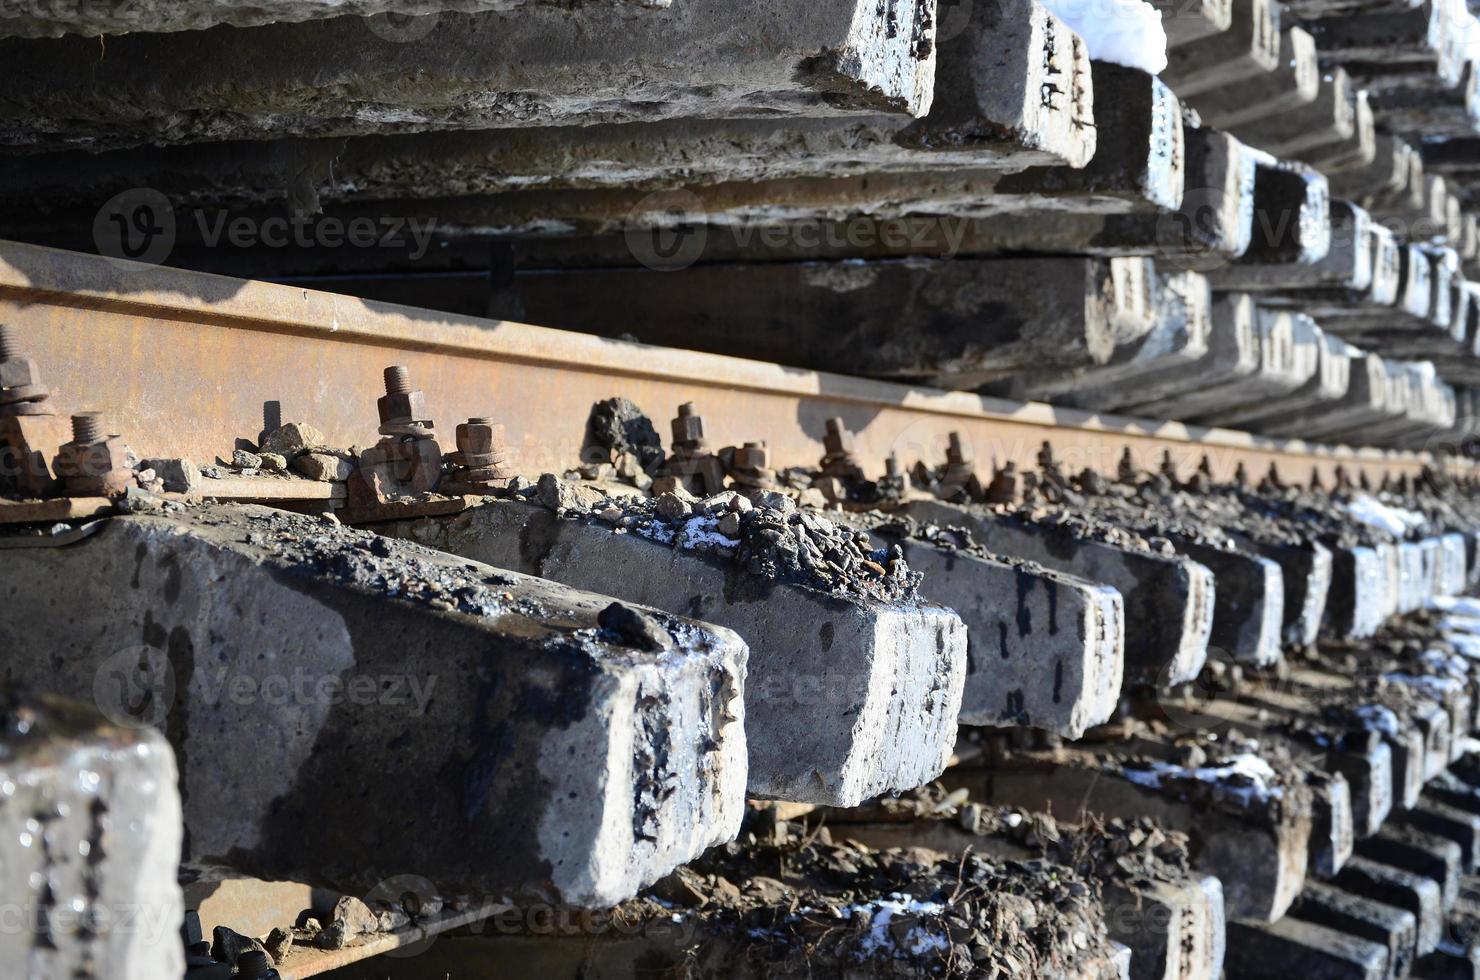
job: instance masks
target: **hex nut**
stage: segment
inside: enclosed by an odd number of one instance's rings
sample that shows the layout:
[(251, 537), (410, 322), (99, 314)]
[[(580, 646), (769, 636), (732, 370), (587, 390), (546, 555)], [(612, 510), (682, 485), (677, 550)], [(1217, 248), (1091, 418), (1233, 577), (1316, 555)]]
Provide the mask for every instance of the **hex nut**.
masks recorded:
[(406, 393), (388, 394), (379, 398), (377, 404), (380, 420), (382, 424), (400, 420), (419, 421), (426, 420), (429, 416), (424, 392), (416, 390)]
[(736, 448), (734, 452), (733, 461), (734, 468), (740, 470), (760, 470), (769, 469), (769, 449), (763, 444), (753, 444)]
[(15, 388), (41, 385), (41, 378), (35, 361), (28, 358), (18, 358), (0, 362), (0, 388)]
[(824, 446), (827, 455), (832, 456), (855, 452), (855, 442), (853, 434), (845, 429), (840, 431), (829, 431), (824, 438)]
[(676, 417), (672, 423), (673, 443), (701, 442), (705, 438), (702, 417), (694, 415)]
[(501, 424), (467, 422), (458, 425), (456, 431), (456, 442), (459, 452), (470, 455), (484, 455), (498, 453), (503, 449), (505, 426)]
[(121, 471), (131, 471), (138, 461), (121, 436), (113, 436), (99, 443), (80, 446), (75, 443), (67, 443), (61, 447), (55, 462), (55, 469), (58, 475), (69, 477), (101, 477)]

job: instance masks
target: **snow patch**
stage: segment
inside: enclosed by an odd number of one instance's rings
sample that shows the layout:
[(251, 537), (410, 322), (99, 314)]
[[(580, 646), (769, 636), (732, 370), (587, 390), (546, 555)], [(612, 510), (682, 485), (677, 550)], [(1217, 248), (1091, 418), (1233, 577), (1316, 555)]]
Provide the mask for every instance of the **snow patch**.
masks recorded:
[(1371, 704), (1359, 706), (1354, 713), (1359, 722), (1363, 725), (1365, 730), (1375, 731), (1389, 738), (1396, 739), (1400, 737), (1402, 730), (1397, 714), (1385, 706)]
[(1084, 39), (1090, 57), (1157, 74), (1167, 68), (1167, 40), (1160, 11), (1143, 0), (1044, 0), (1044, 5)]
[(856, 916), (864, 916), (869, 923), (869, 932), (861, 938), (859, 951), (865, 958), (882, 954), (898, 959), (948, 952), (951, 943), (944, 932), (932, 932), (917, 924), (912, 925), (898, 941), (890, 927), (895, 915), (921, 916), (928, 915), (940, 916), (944, 911), (944, 906), (938, 903), (918, 901), (897, 893), (888, 897), (850, 906), (842, 910), (843, 917), (851, 920)]
[(739, 547), (740, 542), (721, 533), (717, 529), (719, 519), (709, 516), (701, 516), (690, 519), (683, 527), (679, 536), (679, 548), (704, 551), (715, 550), (730, 553)]
[(1404, 539), (1409, 531), (1423, 526), (1427, 521), (1421, 514), (1387, 505), (1376, 498), (1368, 495), (1357, 495), (1345, 508), (1352, 517), (1360, 522), (1381, 530), (1400, 540)]
[(1241, 755), (1222, 765), (1194, 769), (1162, 762), (1151, 763), (1148, 768), (1126, 768), (1121, 771), (1126, 779), (1145, 788), (1162, 789), (1165, 780), (1172, 779), (1196, 780), (1214, 786), (1219, 792), (1246, 807), (1255, 802), (1266, 804), (1283, 796), (1283, 789), (1274, 785), (1277, 775), (1267, 762), (1259, 756), (1250, 753)]

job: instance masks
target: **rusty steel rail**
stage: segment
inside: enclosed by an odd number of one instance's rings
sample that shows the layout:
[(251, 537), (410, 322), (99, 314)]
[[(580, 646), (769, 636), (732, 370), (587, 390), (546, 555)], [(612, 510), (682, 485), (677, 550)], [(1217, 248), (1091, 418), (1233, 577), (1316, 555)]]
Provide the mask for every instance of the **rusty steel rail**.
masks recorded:
[(1429, 458), (1423, 454), (1309, 445), (1225, 430), (1111, 416), (849, 377), (676, 349), (651, 347), (547, 328), (434, 312), (287, 286), (151, 266), (16, 243), (0, 242), (0, 317), (15, 326), (26, 351), (39, 362), (56, 411), (100, 410), (144, 457), (181, 456), (203, 463), (230, 453), (237, 438), (257, 439), (266, 402), (279, 402), (283, 421), (308, 421), (339, 447), (370, 445), (375, 439), (382, 370), (391, 363), (406, 364), (443, 431), (469, 416), (491, 416), (507, 426), (511, 468), (527, 475), (575, 466), (591, 403), (617, 394), (631, 398), (651, 415), (663, 433), (678, 403), (696, 401), (716, 446), (768, 439), (775, 466), (813, 464), (822, 456), (825, 419), (840, 415), (856, 433), (860, 458), (875, 473), (893, 451), (907, 467), (916, 459), (942, 460), (948, 432), (959, 431), (981, 464), (1009, 461), (1031, 467), (1041, 442), (1051, 440), (1066, 468), (1112, 471), (1125, 447), (1148, 469), (1168, 451), (1184, 477), (1208, 454), (1216, 478), (1229, 479), (1240, 462), (1256, 477), (1275, 462), (1286, 479), (1308, 480), (1314, 471), (1329, 482), (1338, 463), (1374, 478), (1418, 471)]

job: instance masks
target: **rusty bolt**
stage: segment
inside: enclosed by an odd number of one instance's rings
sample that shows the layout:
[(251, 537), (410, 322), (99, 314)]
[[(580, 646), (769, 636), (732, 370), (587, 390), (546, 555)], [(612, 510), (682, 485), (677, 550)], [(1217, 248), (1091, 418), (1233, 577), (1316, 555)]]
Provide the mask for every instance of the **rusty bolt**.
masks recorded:
[(971, 461), (971, 455), (967, 450), (959, 433), (951, 432), (948, 437), (947, 460), (951, 465), (961, 465)]
[(503, 448), (505, 426), (494, 423), (492, 419), (484, 417), (474, 417), (456, 427), (456, 442), (459, 452), (470, 455), (487, 455), (501, 452)]
[(378, 400), (377, 405), (381, 424), (404, 423), (426, 420), (429, 416), (423, 391), (412, 390), (408, 368), (399, 365), (385, 368), (384, 377), (386, 394)]
[(388, 366), (384, 371), (385, 390), (387, 395), (398, 394), (408, 394), (412, 391), (409, 376), (409, 370), (404, 366)]
[(73, 414), (71, 418), (74, 445), (87, 446), (103, 441), (103, 423), (101, 413), (93, 412)]
[(1138, 476), (1138, 472), (1131, 449), (1125, 446), (1117, 468), (1117, 480), (1124, 484), (1136, 484)]
[(854, 452), (855, 445), (852, 433), (847, 429), (841, 418), (829, 418), (826, 423), (826, 434), (824, 440), (826, 455), (831, 456)]
[(705, 435), (702, 417), (696, 413), (694, 403), (685, 403), (679, 407), (677, 417), (672, 420), (672, 442), (674, 446), (695, 445), (703, 442)]
[(72, 415), (73, 441), (60, 447), (54, 466), (57, 475), (68, 479), (68, 492), (73, 493), (120, 493), (124, 485), (132, 480), (132, 469), (137, 461), (122, 437), (107, 435), (101, 413), (90, 412)]
[(1059, 464), (1051, 441), (1044, 440), (1037, 455), (1037, 461), (1041, 470), (1046, 473), (1056, 473), (1059, 469)]
[(70, 443), (62, 446), (57, 457), (56, 468), (59, 475), (68, 476), (100, 476), (117, 472), (130, 472), (135, 462), (132, 452), (121, 437), (115, 436), (84, 444)]
[(735, 450), (733, 461), (733, 467), (738, 470), (753, 471), (769, 469), (769, 451), (765, 442), (749, 442)]
[(36, 387), (42, 384), (36, 362), (20, 355), (19, 343), (14, 330), (8, 325), (0, 324), (0, 389), (11, 389)]

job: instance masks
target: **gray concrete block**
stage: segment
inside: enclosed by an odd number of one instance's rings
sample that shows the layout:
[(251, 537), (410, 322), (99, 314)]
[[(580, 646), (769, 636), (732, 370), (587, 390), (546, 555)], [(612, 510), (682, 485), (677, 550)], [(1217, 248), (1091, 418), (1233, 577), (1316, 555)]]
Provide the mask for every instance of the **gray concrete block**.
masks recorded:
[(1248, 251), (1254, 235), (1257, 158), (1241, 141), (1213, 129), (1189, 127), (1185, 130), (1187, 188), (1179, 209), (1170, 217), (1158, 217), (1148, 231), (1148, 217), (1111, 219), (1106, 232), (1128, 238), (1136, 232), (1156, 243), (1158, 254), (1179, 257), (1184, 267), (1196, 267), (1201, 259), (1214, 268)]
[(939, 546), (912, 536), (892, 534), (887, 525), (874, 532), (882, 542), (899, 546), (911, 568), (924, 575), (921, 595), (958, 613), (968, 629), (968, 659), (959, 720), (964, 724), (987, 726), (1026, 726), (1078, 740), (1089, 728), (1108, 722), (1119, 702), (1124, 668), (1125, 617), (1122, 598), (1115, 589), (1051, 570), (1004, 561)]
[(1298, 391), (1313, 378), (1319, 365), (1322, 334), (1310, 318), (1280, 310), (1257, 310), (1257, 327), (1253, 334), (1255, 359), (1245, 372), (1243, 363), (1226, 373), (1209, 372), (1202, 389), (1139, 405), (1133, 410), (1148, 417), (1187, 420), (1207, 424), (1227, 411), (1263, 401), (1278, 401)]
[(1393, 753), (1393, 774), (1395, 807), (1411, 808), (1417, 806), (1424, 792), (1427, 781), (1427, 761), (1429, 756), (1427, 735), (1421, 727), (1414, 725), (1402, 729), (1395, 735), (1384, 735)]
[[(1059, 764), (1014, 760), (1010, 764), (987, 769), (955, 767), (944, 778), (948, 786), (970, 789), (973, 799), (1051, 812), (1059, 819), (1078, 821), (1086, 815), (1099, 815), (1107, 819), (1151, 816), (1169, 828), (1189, 834), (1194, 869), (1218, 877), (1223, 884), (1226, 912), (1232, 918), (1274, 921), (1282, 917), (1304, 886), (1311, 829), (1308, 791), (1302, 786), (1287, 787), (1285, 804), (1276, 812), (1254, 794), (1224, 793), (1215, 783), (1204, 783), (1209, 804), (1189, 801), (1179, 784), (1156, 788), (1131, 781), (1117, 764), (1072, 756)], [(1220, 799), (1227, 805), (1208, 805)]]
[(1149, 976), (1171, 980), (1215, 980), (1222, 974), (1226, 958), (1226, 926), (1222, 882), (1209, 874), (1184, 883), (1148, 882), (1146, 887), (1133, 890), (1107, 884), (1103, 898), (1114, 937), (1132, 950), (1131, 976)]
[[(449, 12), (506, 11), (537, 0), (251, 0), (190, 0), (168, 3), (58, 3), (45, 0), (5, 0), (0, 5), (0, 37), (58, 37), (68, 34), (91, 36), (138, 32), (200, 31), (219, 25), (250, 27), (280, 22), (297, 22), (346, 16), (367, 17), (389, 14), (401, 19), (383, 19), (369, 29), (414, 34), (429, 26), (403, 20), (408, 17), (430, 17)], [(635, 7), (668, 7), (672, 0), (577, 0), (581, 3), (628, 3)]]
[(1273, 71), (1257, 74), (1228, 86), (1217, 88), (1194, 97), (1190, 100), (1208, 126), (1231, 130), (1245, 122), (1293, 110), (1315, 101), (1319, 90), (1320, 68), (1314, 37), (1299, 26), (1286, 28), (1281, 35), (1278, 59)]
[(1320, 882), (1309, 882), (1290, 912), (1292, 918), (1328, 928), (1345, 935), (1377, 944), (1385, 950), (1387, 958), (1385, 977), (1389, 980), (1400, 980), (1408, 975), (1415, 959), (1416, 919), (1412, 912), (1363, 897)]
[(1427, 0), (1411, 9), (1366, 13), (1351, 13), (1308, 21), (1306, 25), (1321, 49), (1323, 57), (1335, 63), (1366, 62), (1430, 65), (1442, 46), (1447, 6)]
[(1328, 593), (1322, 625), (1323, 634), (1338, 638), (1360, 638), (1374, 635), (1386, 618), (1386, 609), (1389, 603), (1387, 577), (1381, 558), (1375, 550), (1362, 547), (1332, 549), (1332, 583)]
[(1216, 590), (1211, 643), (1226, 651), (1238, 662), (1261, 667), (1273, 666), (1282, 659), (1281, 639), (1284, 622), (1284, 584), (1280, 564), (1256, 554), (1224, 550), (1174, 537), (1177, 552), (1208, 568), (1216, 579)]
[(1312, 769), (1306, 771), (1307, 784), (1311, 790), (1314, 803), (1308, 869), (1310, 875), (1326, 877), (1336, 874), (1353, 855), (1355, 842), (1353, 810), (1349, 785), (1341, 773)]
[[(1131, 977), (1148, 976), (1166, 980), (1217, 980), (1223, 973), (1226, 922), (1221, 882), (1215, 877), (1201, 874), (1129, 877), (1115, 873), (1096, 875), (1092, 864), (1084, 870), (1099, 883), (1106, 924), (1111, 937), (1131, 949)], [(940, 818), (915, 819), (908, 823), (870, 818), (871, 810), (828, 811), (826, 818), (832, 833), (875, 849), (924, 848), (954, 856), (969, 851), (998, 860), (1024, 862), (1045, 860), (1045, 849), (996, 834), (964, 830), (957, 821)], [(1095, 831), (1085, 828), (1084, 838), (1091, 839)], [(1076, 833), (1060, 825), (1060, 832)]]
[(923, 522), (969, 527), (980, 543), (991, 552), (1032, 561), (1049, 568), (1116, 588), (1122, 595), (1128, 628), (1125, 638), (1125, 680), (1130, 683), (1164, 686), (1192, 681), (1204, 666), (1213, 625), (1215, 597), (1213, 572), (1191, 559), (1132, 551), (1089, 540), (1077, 539), (1067, 528), (1036, 525), (1005, 518), (979, 508), (967, 508), (936, 501), (910, 501), (902, 512)]
[(72, 37), (51, 41), (5, 40), (0, 50), (14, 83), (0, 112), (0, 143), (33, 149), (88, 148), (295, 136), (338, 136), (448, 128), (478, 128), (787, 113), (835, 114), (897, 112), (921, 116), (930, 108), (935, 68), (934, 0), (828, 0), (802, 8), (772, 0), (749, 4), (742, 18), (724, 0), (694, 0), (660, 10), (634, 10), (630, 5), (593, 7), (574, 15), (559, 5), (528, 6), (509, 13), (443, 14), (427, 35), (409, 41), (378, 36), (359, 19), (347, 18), (237, 30), (126, 35), (109, 40), (107, 59), (97, 60), (97, 40)]
[(1299, 158), (1303, 154), (1351, 138), (1357, 129), (1355, 98), (1350, 78), (1342, 68), (1337, 67), (1323, 73), (1316, 100), (1293, 111), (1244, 123), (1238, 127), (1238, 138), (1280, 158)]
[(1445, 942), (1434, 952), (1420, 959), (1414, 964), (1412, 975), (1417, 980), (1474, 980), (1480, 976), (1480, 949), (1473, 944), (1467, 946), (1456, 942)]
[[(1289, 425), (1298, 421), (1308, 409), (1342, 398), (1349, 387), (1352, 346), (1337, 338), (1318, 331), (1316, 349), (1316, 367), (1309, 380), (1293, 390), (1266, 403), (1255, 402), (1203, 416), (1207, 424), (1260, 431), (1266, 426)], [(1295, 315), (1296, 322), (1306, 318)]]
[(1267, 435), (1296, 436), (1314, 441), (1326, 441), (1341, 433), (1402, 416), (1402, 407), (1393, 405), (1391, 373), (1393, 369), (1383, 358), (1373, 354), (1357, 352), (1350, 358), (1349, 382), (1346, 393), (1337, 400), (1312, 407), (1301, 419), (1275, 425), (1267, 424), (1261, 428)]
[(1330, 221), (1326, 235), (1329, 245), (1324, 258), (1308, 263), (1288, 261), (1276, 256), (1262, 258), (1252, 254), (1208, 273), (1208, 280), (1220, 291), (1242, 291), (1259, 293), (1262, 304), (1270, 293), (1274, 302), (1298, 304), (1309, 300), (1309, 294), (1342, 296), (1365, 292), (1372, 284), (1374, 253), (1370, 217), (1364, 209), (1345, 201), (1330, 201), (1329, 206)]
[(1480, 816), (1480, 790), (1470, 781), (1453, 772), (1448, 772), (1429, 782), (1423, 789), (1423, 800), (1428, 803), (1436, 803), (1469, 814)]
[[(176, 874), (182, 841), (181, 807), (174, 756), (162, 736), (151, 730), (116, 725), (90, 707), (56, 698), (21, 695), (19, 684), (0, 694), (0, 886), (4, 889), (7, 922), (0, 934), (0, 974), (14, 978), (105, 976), (119, 980), (155, 980), (184, 974), (184, 956), (178, 933), (185, 909)], [(35, 645), (51, 626), (39, 623), (26, 644)], [(31, 690), (45, 683), (44, 672), (26, 678)]]
[[(2, 666), (8, 681), (41, 682), (67, 696), (92, 698), (123, 720), (160, 725), (176, 751), (188, 835), (183, 862), (209, 879), (225, 867), (263, 879), (292, 880), (359, 895), (394, 874), (417, 873), (448, 893), (530, 894), (575, 905), (609, 907), (738, 832), (745, 799), (744, 643), (731, 631), (653, 612), (652, 649), (597, 623), (612, 600), (303, 517), (255, 507), (212, 506), (167, 515), (118, 518), (71, 547), (8, 551), (2, 570), (9, 602), (0, 637), (17, 652)], [(57, 616), (57, 607), (88, 595), (88, 615)], [(436, 813), (438, 833), (409, 832), (430, 815)]]
[(1169, 49), (1225, 32), (1232, 27), (1233, 20), (1231, 0), (1197, 0), (1193, 3), (1178, 2), (1174, 0), (1149, 0), (1162, 14), (1163, 27), (1167, 35)]
[(1247, 293), (1225, 293), (1214, 305), (1214, 335), (1199, 376), (1189, 372), (1164, 375), (1139, 392), (1145, 400), (1127, 408), (1136, 415), (1174, 419), (1201, 420), (1262, 400), (1277, 400), (1296, 391), (1316, 374), (1320, 361), (1320, 331), (1309, 318), (1274, 309), (1254, 309)]
[(1319, 636), (1334, 575), (1334, 560), (1331, 550), (1317, 542), (1311, 541), (1300, 547), (1265, 544), (1250, 544), (1259, 555), (1280, 565), (1284, 587), (1284, 613), (1282, 638), (1284, 645), (1300, 647), (1313, 644)]
[(1453, 742), (1454, 736), (1450, 714), (1443, 705), (1434, 701), (1419, 701), (1410, 707), (1407, 719), (1419, 729), (1423, 739), (1422, 772), (1426, 785), (1425, 791), (1437, 794), (1440, 790), (1435, 784), (1444, 780), (1447, 768), (1453, 760)]
[(1365, 858), (1391, 866), (1408, 870), (1439, 885), (1442, 908), (1446, 911), (1452, 907), (1458, 895), (1459, 879), (1462, 872), (1462, 852), (1459, 844), (1449, 839), (1422, 831), (1409, 826), (1396, 825), (1358, 843), (1358, 853)]
[[(1097, 62), (1092, 71), (1099, 109), (1095, 124), (1099, 132), (1116, 132), (1120, 137), (1099, 145), (1089, 166), (1033, 168), (1011, 175), (981, 169), (869, 173), (865, 176), (694, 184), (668, 194), (637, 190), (542, 191), (465, 200), (417, 202), (417, 214), (434, 214), (442, 231), (496, 235), (547, 233), (553, 220), (585, 233), (597, 234), (708, 223), (733, 234), (711, 229), (704, 242), (704, 258), (714, 261), (745, 249), (742, 243), (719, 241), (720, 237), (751, 238), (743, 229), (802, 221), (809, 225), (798, 237), (813, 244), (793, 253), (767, 254), (766, 258), (815, 258), (825, 244), (815, 222), (839, 222), (909, 216), (950, 217), (946, 254), (1023, 249), (1025, 242), (1083, 253), (1083, 237), (1079, 231), (1054, 225), (1098, 220), (1097, 215), (1151, 212), (1178, 206), (1183, 190), (1182, 117), (1174, 95), (1152, 75)], [(1046, 211), (1056, 216), (1048, 226), (1036, 216)], [(1013, 227), (1012, 216), (1027, 216), (1024, 227)], [(1146, 255), (1143, 243), (1134, 254)]]
[(1428, 441), (1453, 427), (1455, 416), (1455, 402), (1452, 388), (1440, 379), (1432, 363), (1425, 361), (1388, 361), (1391, 390), (1387, 401), (1392, 410), (1387, 418), (1373, 422), (1357, 431), (1339, 431), (1328, 436), (1337, 440), (1360, 439), (1367, 444), (1393, 446), (1399, 448), (1423, 448)]
[(1328, 132), (1326, 140), (1309, 144), (1297, 150), (1294, 157), (1319, 169), (1328, 175), (1365, 168), (1375, 161), (1378, 151), (1378, 132), (1374, 110), (1367, 90), (1360, 89), (1352, 94), (1352, 132), (1346, 135), (1339, 129)]
[(1259, 263), (1290, 263), (1309, 265), (1323, 260), (1331, 250), (1329, 195), (1326, 179), (1319, 171), (1301, 164), (1266, 160), (1258, 167), (1255, 186), (1255, 216), (1250, 247), (1242, 258)]
[(1453, 841), (1461, 848), (1461, 873), (1469, 875), (1480, 869), (1480, 815), (1436, 801), (1428, 800), (1413, 808), (1395, 813), (1393, 819), (1396, 825), (1415, 829)]
[(749, 743), (749, 792), (752, 796), (850, 807), (882, 793), (912, 789), (937, 777), (952, 754), (967, 664), (967, 629), (953, 612), (927, 603), (889, 603), (858, 597), (842, 597), (753, 575), (721, 558), (576, 519), (564, 518), (535, 505), (512, 501), (488, 501), (455, 517), (387, 525), (384, 530), (475, 561), (495, 562), (579, 588), (598, 585), (625, 600), (679, 611), (726, 625), (747, 640), (750, 656), (745, 708)]
[(1089, 408), (1110, 408), (1128, 399), (1127, 388), (1143, 375), (1193, 363), (1206, 354), (1211, 324), (1212, 295), (1206, 278), (1191, 271), (1168, 275), (1157, 274), (1155, 296), (1155, 319), (1151, 329), (1142, 337), (1117, 345), (1107, 363), (1071, 371), (1036, 372), (1019, 376), (1001, 389), (1004, 394), (1026, 400), (1038, 400)]
[(943, 388), (974, 389), (1026, 370), (1056, 366), (1066, 369), (1107, 362), (1117, 343), (1149, 332), (1152, 321), (1148, 262), (1138, 259), (1043, 258), (1039, 259), (913, 259), (866, 262), (715, 264), (665, 272), (637, 269), (578, 270), (518, 276), (511, 298), (524, 321), (615, 336), (634, 335), (642, 342), (695, 349), (849, 374), (924, 381)]
[(1336, 333), (1358, 337), (1367, 329), (1393, 329), (1402, 324), (1427, 329), (1434, 302), (1434, 261), (1420, 245), (1406, 244), (1397, 247), (1398, 261), (1396, 291), (1390, 305), (1379, 305), (1375, 301), (1345, 308), (1324, 308), (1317, 314), (1326, 329)]
[(1386, 88), (1371, 93), (1372, 110), (1379, 124), (1387, 131), (1402, 135), (1423, 136), (1467, 136), (1473, 134), (1480, 123), (1480, 76), (1474, 61), (1465, 62), (1463, 73), (1452, 87), (1434, 88), (1423, 86)]
[(1027, 166), (1083, 166), (1096, 152), (1091, 66), (1082, 41), (1034, 0), (988, 0), (974, 6), (969, 22), (940, 46), (935, 98), (929, 114), (918, 121), (904, 115), (849, 118), (681, 119), (642, 123), (497, 129), (322, 140), (287, 140), (125, 150), (100, 155), (74, 151), (0, 164), (0, 199), (20, 201), (45, 196), (52, 208), (67, 200), (96, 206), (126, 188), (147, 186), (177, 201), (257, 202), (307, 193), (310, 202), (462, 197), (540, 188), (667, 187), (684, 184), (968, 168), (1019, 170)]
[(1362, 857), (1351, 860), (1332, 883), (1341, 890), (1379, 903), (1402, 909), (1414, 914), (1416, 926), (1415, 950), (1418, 956), (1425, 955), (1437, 948), (1442, 927), (1441, 891), (1438, 883), (1416, 874)]
[(1185, 98), (1272, 72), (1278, 64), (1281, 41), (1279, 5), (1265, 0), (1231, 0), (1232, 25), (1229, 30), (1181, 45), (1169, 51), (1169, 64), (1164, 76), (1175, 91)]
[(1095, 124), (1107, 137), (1087, 165), (1079, 169), (1063, 167), (1033, 170), (1002, 180), (998, 193), (1026, 198), (1044, 197), (1093, 199), (1108, 195), (1114, 200), (1129, 199), (1138, 210), (1150, 208), (1176, 209), (1183, 198), (1184, 126), (1178, 100), (1157, 76), (1099, 60), (1092, 64), (1095, 99)]
[(1228, 928), (1229, 951), (1227, 967), (1229, 977), (1270, 979), (1293, 975), (1330, 980), (1380, 980), (1388, 975), (1387, 952), (1382, 945), (1337, 930), (1302, 920), (1288, 918), (1273, 924), (1230, 921)]
[[(1134, 199), (1091, 195), (1077, 214), (1050, 213), (1048, 208), (1015, 210), (984, 224), (990, 227), (972, 230), (972, 243), (1003, 251), (1041, 250), (1114, 256), (1154, 254), (1177, 267), (1191, 269), (1216, 267), (1246, 252), (1253, 234), (1255, 159), (1246, 146), (1227, 134), (1184, 123), (1185, 165), (1160, 170), (1183, 172), (1182, 190), (1175, 199), (1161, 193), (1159, 204), (1139, 192)], [(1099, 213), (1085, 213), (1083, 208), (1091, 203)]]
[[(1197, 393), (1215, 387), (1239, 382), (1258, 375), (1261, 367), (1261, 333), (1264, 329), (1290, 331), (1294, 326), (1287, 320), (1281, 325), (1276, 318), (1263, 317), (1248, 294), (1223, 294), (1215, 298), (1212, 310), (1212, 330), (1207, 354), (1191, 365), (1172, 367), (1153, 376), (1146, 376), (1129, 399), (1119, 407), (1124, 411), (1153, 417), (1164, 410), (1175, 409), (1186, 399), (1196, 399)], [(1208, 410), (1222, 406), (1214, 404)]]
[(1355, 200), (1360, 200), (1370, 195), (1389, 193), (1397, 190), (1406, 184), (1415, 151), (1404, 139), (1387, 134), (1381, 134), (1375, 140), (1373, 160), (1364, 166), (1329, 175), (1331, 191), (1334, 196)]

